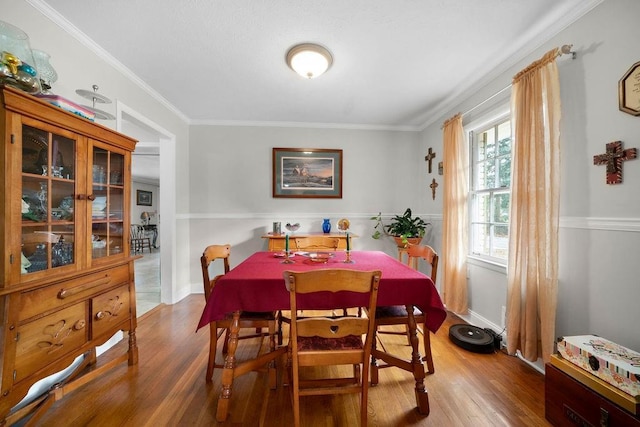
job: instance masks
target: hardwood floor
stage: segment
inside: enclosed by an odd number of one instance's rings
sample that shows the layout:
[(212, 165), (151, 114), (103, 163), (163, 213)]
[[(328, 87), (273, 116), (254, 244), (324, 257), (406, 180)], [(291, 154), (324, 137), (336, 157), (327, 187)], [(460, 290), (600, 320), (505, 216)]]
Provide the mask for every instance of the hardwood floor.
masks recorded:
[[(269, 391), (264, 373), (251, 373), (235, 380), (228, 420), (222, 424), (215, 421), (215, 411), (220, 385), (220, 372), (215, 370), (212, 384), (204, 382), (208, 352), (208, 329), (194, 332), (204, 304), (202, 295), (193, 295), (172, 306), (161, 305), (139, 318), (137, 337), (139, 352), (139, 365), (130, 368), (123, 364), (96, 381), (86, 384), (55, 404), (36, 424), (43, 426), (251, 426), (292, 426), (292, 410), (287, 386)], [(544, 417), (544, 376), (518, 359), (502, 353), (487, 355), (468, 352), (453, 345), (448, 338), (449, 325), (462, 322), (452, 314), (431, 341), (436, 373), (427, 377), (425, 382), (429, 395), (431, 414), (427, 417), (420, 416), (415, 409), (414, 382), (410, 374), (395, 368), (380, 370), (380, 385), (370, 388), (369, 403), (369, 426), (549, 426)], [(308, 397), (301, 400), (302, 424), (307, 427), (358, 425), (358, 395)], [(409, 353), (405, 338), (398, 335), (383, 335), (386, 347)], [(237, 350), (239, 359), (258, 352), (258, 340), (243, 340)], [(262, 347), (264, 352), (268, 345), (265, 339)], [(102, 356), (108, 359), (109, 351)]]

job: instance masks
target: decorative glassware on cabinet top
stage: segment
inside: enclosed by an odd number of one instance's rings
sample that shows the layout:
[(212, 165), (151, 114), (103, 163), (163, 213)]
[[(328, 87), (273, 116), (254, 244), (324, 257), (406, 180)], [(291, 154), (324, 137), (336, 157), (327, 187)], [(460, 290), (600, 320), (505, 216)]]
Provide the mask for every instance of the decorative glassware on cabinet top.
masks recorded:
[(94, 113), (97, 119), (108, 120), (114, 120), (115, 116), (105, 111), (96, 108), (96, 103), (101, 103), (108, 104), (112, 102), (109, 98), (99, 93), (98, 92), (99, 86), (94, 84), (92, 87), (93, 91), (82, 89), (77, 89), (76, 93), (84, 98), (92, 100), (92, 106), (84, 105), (81, 106), (85, 108)]
[(29, 38), (25, 32), (18, 28), (1, 20), (0, 23), (0, 82), (32, 94), (40, 92), (41, 88), (31, 48), (30, 49)]
[(43, 94), (51, 94), (50, 90), (53, 83), (57, 81), (58, 77), (57, 73), (50, 63), (50, 55), (46, 52), (34, 48), (32, 51), (35, 62), (35, 66), (39, 76)]

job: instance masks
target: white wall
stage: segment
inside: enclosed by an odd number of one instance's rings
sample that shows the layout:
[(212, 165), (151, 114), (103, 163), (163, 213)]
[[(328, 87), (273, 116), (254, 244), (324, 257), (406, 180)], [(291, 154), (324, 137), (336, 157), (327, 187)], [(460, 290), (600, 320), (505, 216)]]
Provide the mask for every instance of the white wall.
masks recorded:
[[(606, 0), (596, 8), (549, 40), (517, 64), (466, 99), (460, 97), (460, 103), (427, 128), (423, 134), (424, 148), (439, 140), (436, 151), (442, 151), (440, 127), (443, 121), (457, 112), (467, 111), (510, 84), (512, 76), (551, 48), (571, 43), (577, 53), (575, 61), (565, 56), (558, 59), (562, 102), (562, 169), (559, 292), (556, 335), (596, 334), (640, 352), (640, 335), (637, 330), (640, 319), (640, 282), (637, 277), (640, 242), (640, 197), (637, 192), (640, 179), (640, 160), (627, 161), (624, 165), (624, 183), (619, 185), (606, 185), (605, 180), (605, 166), (593, 166), (593, 156), (605, 152), (605, 143), (621, 140), (626, 148), (640, 147), (640, 118), (618, 111), (618, 81), (631, 65), (640, 60), (637, 38), (637, 18), (640, 14), (640, 2), (633, 0)], [(469, 291), (472, 316), (501, 327), (501, 309), (506, 299), (506, 277), (498, 268), (470, 262), (469, 271)], [(480, 116), (500, 100), (495, 99), (463, 118), (464, 125)]]
[[(425, 168), (424, 155), (419, 145), (418, 132), (265, 127), (193, 126), (190, 132), (191, 228), (189, 237), (191, 250), (191, 277), (193, 292), (202, 292), (199, 258), (206, 245), (214, 243), (229, 243), (233, 245), (231, 264), (235, 265), (257, 250), (266, 250), (266, 241), (260, 238), (270, 230), (274, 221), (301, 223), (300, 232), (321, 231), (322, 218), (330, 218), (335, 230), (337, 220), (345, 216), (352, 221), (351, 231), (359, 236), (353, 243), (355, 249), (375, 249), (384, 250), (395, 256), (397, 252), (391, 239), (374, 240), (370, 237), (373, 231), (373, 222), (369, 218), (380, 211), (387, 215), (401, 213), (408, 207), (414, 208), (416, 214), (422, 214), (417, 208), (431, 195), (424, 172)], [(343, 199), (330, 199), (272, 198), (272, 151), (273, 147), (326, 148), (343, 149)]]

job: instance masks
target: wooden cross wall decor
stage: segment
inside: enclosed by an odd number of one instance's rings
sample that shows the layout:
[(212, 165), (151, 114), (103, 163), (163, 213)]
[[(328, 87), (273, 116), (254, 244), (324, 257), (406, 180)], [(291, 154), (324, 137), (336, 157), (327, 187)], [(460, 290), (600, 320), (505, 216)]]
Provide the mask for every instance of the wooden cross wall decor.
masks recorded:
[(428, 173), (431, 174), (432, 172), (432, 160), (436, 157), (436, 153), (434, 152), (433, 151), (431, 147), (430, 149), (429, 147), (427, 156), (425, 156), (425, 161), (429, 162), (428, 163)]
[(436, 193), (436, 189), (438, 186), (438, 182), (437, 184), (435, 177), (432, 181), (432, 184), (431, 182), (430, 187), (432, 191), (432, 199), (435, 200)]
[(617, 184), (622, 183), (622, 162), (628, 160), (637, 158), (637, 149), (633, 148), (622, 150), (622, 141), (615, 141), (606, 144), (606, 151), (604, 154), (594, 155), (594, 165), (599, 165), (606, 164), (606, 184)]

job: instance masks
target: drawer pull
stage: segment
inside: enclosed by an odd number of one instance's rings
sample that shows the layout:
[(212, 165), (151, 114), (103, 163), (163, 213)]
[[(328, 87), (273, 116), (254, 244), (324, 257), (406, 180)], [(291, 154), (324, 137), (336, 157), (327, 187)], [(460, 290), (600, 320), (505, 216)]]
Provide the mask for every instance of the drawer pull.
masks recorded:
[(99, 320), (104, 318), (105, 317), (105, 313), (102, 311), (100, 311), (96, 313), (95, 317)]
[(57, 296), (60, 299), (64, 299), (85, 291), (94, 287), (104, 285), (110, 283), (110, 277), (107, 276), (98, 281), (89, 283), (69, 289), (61, 289)]
[(79, 320), (74, 324), (73, 329), (77, 331), (83, 329), (86, 325), (86, 324), (85, 320)]

